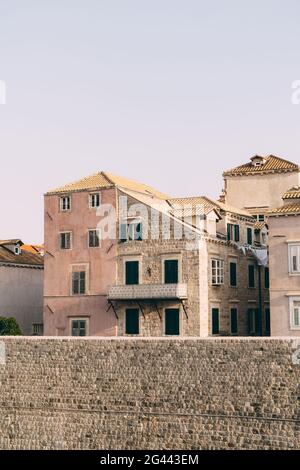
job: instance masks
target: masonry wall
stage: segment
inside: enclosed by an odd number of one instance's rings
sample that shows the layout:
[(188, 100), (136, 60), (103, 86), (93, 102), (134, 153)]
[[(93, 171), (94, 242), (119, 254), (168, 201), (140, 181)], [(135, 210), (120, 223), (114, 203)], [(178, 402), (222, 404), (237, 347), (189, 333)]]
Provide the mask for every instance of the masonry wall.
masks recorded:
[(0, 364), (1, 401), (0, 426), (0, 449), (234, 449), (300, 449), (299, 383), (300, 379), (300, 365), (291, 360), (296, 348), (291, 339), (216, 338), (206, 339), (127, 339), (21, 338), (2, 337), (6, 350), (6, 364)]

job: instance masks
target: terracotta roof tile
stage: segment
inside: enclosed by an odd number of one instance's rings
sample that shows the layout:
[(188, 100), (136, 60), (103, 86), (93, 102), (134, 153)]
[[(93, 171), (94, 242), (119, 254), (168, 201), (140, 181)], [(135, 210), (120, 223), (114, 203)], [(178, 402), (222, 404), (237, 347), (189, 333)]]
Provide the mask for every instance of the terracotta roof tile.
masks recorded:
[(296, 203), (292, 204), (284, 205), (278, 208), (270, 210), (271, 211), (267, 214), (270, 216), (275, 215), (279, 215), (300, 214), (300, 203)]
[(35, 253), (31, 253), (21, 248), (21, 254), (17, 255), (5, 247), (5, 244), (0, 244), (0, 264), (11, 264), (22, 265), (37, 266), (42, 267), (44, 263), (43, 258), (40, 254)]
[(176, 216), (176, 210), (181, 211), (181, 208), (184, 208), (184, 213), (186, 216), (203, 214), (206, 215), (213, 210), (217, 210), (217, 206), (213, 202), (202, 196), (198, 197), (176, 198), (168, 199), (168, 203), (170, 204), (173, 209), (173, 212)]
[(268, 156), (264, 157), (264, 164), (257, 166), (253, 165), (252, 162), (247, 163), (234, 168), (228, 170), (223, 173), (223, 176), (230, 176), (261, 173), (266, 173), (294, 171), (299, 171), (299, 166), (291, 162), (281, 158), (273, 155)]
[(149, 186), (142, 183), (137, 182), (106, 172), (100, 172), (74, 182), (52, 190), (46, 193), (46, 195), (81, 191), (88, 190), (95, 190), (103, 188), (116, 187), (123, 188), (142, 193), (146, 194), (151, 196), (152, 195), (160, 199), (167, 199), (169, 196), (166, 195)]
[(286, 192), (284, 193), (283, 198), (284, 199), (299, 199), (300, 197), (300, 186), (294, 186)]

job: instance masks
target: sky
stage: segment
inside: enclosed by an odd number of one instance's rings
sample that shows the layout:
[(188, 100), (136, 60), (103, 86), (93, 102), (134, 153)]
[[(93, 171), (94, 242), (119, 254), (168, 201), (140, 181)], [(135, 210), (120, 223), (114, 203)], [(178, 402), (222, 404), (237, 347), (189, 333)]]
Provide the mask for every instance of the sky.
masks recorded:
[(151, 185), (172, 196), (206, 195), (217, 198), (222, 188), (222, 170), (247, 162), (254, 154), (274, 154), (300, 164), (300, 106), (291, 101), (293, 81), (300, 80), (300, 2), (296, 0), (238, 0), (0, 0), (0, 79), (6, 84), (6, 104), (0, 104), (0, 160), (1, 164), (0, 239), (19, 238), (28, 243), (43, 242), (43, 194), (50, 189), (102, 170), (125, 176)]

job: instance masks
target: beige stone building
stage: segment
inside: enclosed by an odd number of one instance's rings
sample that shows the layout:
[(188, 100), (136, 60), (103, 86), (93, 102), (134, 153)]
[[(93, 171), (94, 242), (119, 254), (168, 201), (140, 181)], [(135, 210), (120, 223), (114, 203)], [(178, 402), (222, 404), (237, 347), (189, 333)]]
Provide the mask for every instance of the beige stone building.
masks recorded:
[[(166, 200), (169, 206), (157, 208), (152, 199), (143, 197), (142, 201), (149, 213), (153, 208), (157, 215), (148, 230), (157, 231), (157, 239), (151, 240), (142, 236), (139, 241), (133, 241), (127, 238), (118, 246), (118, 275), (116, 285), (109, 288), (108, 297), (118, 317), (118, 335), (133, 334), (158, 336), (172, 334), (204, 337), (214, 335), (270, 335), (270, 316), (268, 290), (268, 269), (258, 265), (253, 246), (255, 221), (247, 211), (231, 207), (204, 197), (173, 199)], [(127, 192), (129, 208), (141, 200), (138, 196)], [(164, 239), (164, 224), (170, 219), (170, 237)], [(137, 218), (134, 223), (143, 225), (143, 218)], [(175, 235), (183, 229), (183, 236), (178, 240)]]
[(280, 207), (273, 209), (269, 215), (269, 247), (270, 269), (270, 297), (272, 313), (271, 322), (271, 330), (273, 336), (300, 336), (300, 186), (295, 186), (283, 194), (283, 203)]
[(256, 155), (249, 162), (228, 170), (223, 173), (224, 183), (224, 196), (226, 203), (235, 207), (244, 208), (256, 217), (258, 221), (263, 221), (266, 213), (271, 209), (279, 207), (282, 202), (282, 196), (286, 191), (292, 187), (300, 184), (300, 170), (298, 165), (276, 156), (270, 155), (265, 157)]
[(203, 197), (173, 199), (145, 185), (102, 172), (45, 194), (45, 279), (44, 312), (45, 335), (137, 335), (148, 336), (181, 335), (192, 336), (229, 335), (268, 335), (270, 330), (270, 314), (268, 302), (268, 269), (263, 267), (258, 260), (265, 251), (255, 237), (255, 220), (249, 211)]

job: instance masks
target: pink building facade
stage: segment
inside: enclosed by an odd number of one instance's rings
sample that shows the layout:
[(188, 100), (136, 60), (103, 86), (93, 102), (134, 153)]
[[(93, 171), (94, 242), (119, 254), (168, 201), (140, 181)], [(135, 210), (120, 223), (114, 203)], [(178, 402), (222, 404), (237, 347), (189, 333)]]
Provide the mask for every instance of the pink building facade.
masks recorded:
[(107, 285), (116, 282), (116, 240), (99, 240), (99, 247), (95, 235), (99, 218), (97, 210), (99, 203), (116, 207), (116, 188), (112, 187), (95, 191), (85, 190), (77, 190), (73, 192), (53, 192), (45, 195), (45, 274), (44, 297), (44, 334), (51, 336), (86, 335), (115, 335), (117, 326), (115, 313), (111, 310), (107, 312)]

